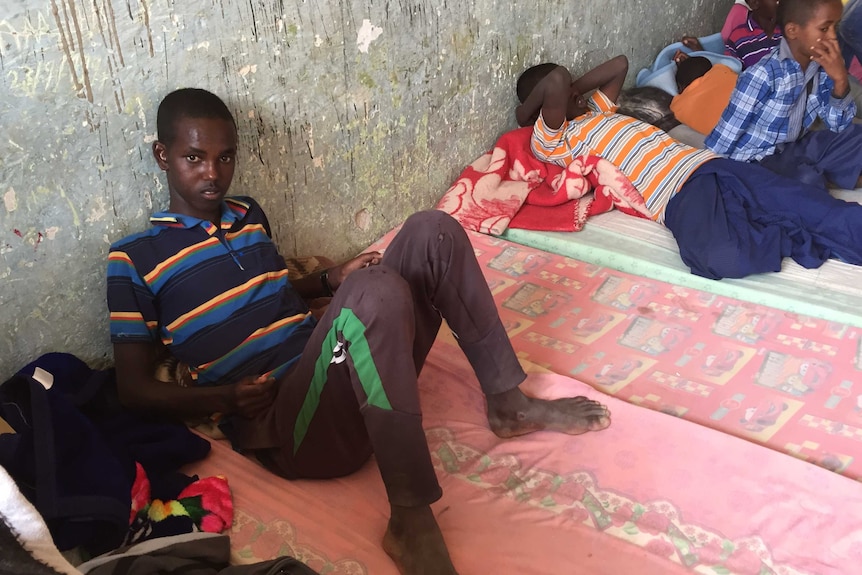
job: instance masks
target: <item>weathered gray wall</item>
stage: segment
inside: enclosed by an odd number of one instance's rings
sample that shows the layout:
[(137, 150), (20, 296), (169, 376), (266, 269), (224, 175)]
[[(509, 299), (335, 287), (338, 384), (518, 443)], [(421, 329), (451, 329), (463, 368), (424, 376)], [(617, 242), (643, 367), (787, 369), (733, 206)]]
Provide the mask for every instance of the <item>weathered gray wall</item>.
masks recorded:
[(485, 150), (503, 130), (513, 127), (513, 80), (525, 66), (552, 59), (581, 70), (619, 52), (628, 55), (634, 72), (683, 32), (702, 34), (717, 30), (732, 0), (548, 0), (541, 2), (485, 0), (0, 0), (0, 115), (3, 132), (0, 142), (0, 325), (0, 377), (44, 351), (70, 351), (94, 363), (110, 358), (104, 297), (104, 263), (109, 242), (146, 227), (149, 212), (165, 206), (166, 192), (150, 153), (156, 104), (167, 91), (184, 86), (200, 86), (220, 94), (235, 112), (239, 124), (241, 162), (232, 192), (255, 195), (268, 211), (279, 244), (287, 255), (318, 253), (340, 258), (355, 252), (417, 209), (431, 207), (464, 165)]

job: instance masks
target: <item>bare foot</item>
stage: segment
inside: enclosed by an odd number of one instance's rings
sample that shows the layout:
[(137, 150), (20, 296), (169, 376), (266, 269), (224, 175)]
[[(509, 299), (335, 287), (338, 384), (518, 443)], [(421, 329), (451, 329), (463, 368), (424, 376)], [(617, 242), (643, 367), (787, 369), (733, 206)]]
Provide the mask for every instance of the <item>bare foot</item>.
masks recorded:
[(383, 548), (393, 560), (402, 575), (457, 575), (451, 560), (442, 535), (430, 506), (414, 507), (401, 507), (393, 505), (389, 524), (383, 539)]
[(582, 396), (550, 400), (539, 399), (526, 396), (517, 387), (507, 392), (488, 396), (488, 417), (491, 430), (500, 437), (507, 438), (542, 430), (556, 431), (572, 435), (576, 435), (591, 431), (599, 431), (609, 426), (611, 422), (609, 410), (602, 404)]

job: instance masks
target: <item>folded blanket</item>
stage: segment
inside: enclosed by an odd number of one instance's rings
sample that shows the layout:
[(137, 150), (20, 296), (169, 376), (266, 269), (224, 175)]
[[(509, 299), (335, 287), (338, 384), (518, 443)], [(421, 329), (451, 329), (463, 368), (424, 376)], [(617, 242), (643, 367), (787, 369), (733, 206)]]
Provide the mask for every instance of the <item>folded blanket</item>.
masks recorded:
[(554, 231), (578, 231), (582, 229), (588, 217), (615, 208), (637, 217), (651, 218), (642, 197), (625, 175), (609, 162), (598, 156), (588, 155), (578, 157), (566, 168), (541, 161), (534, 156), (530, 146), (533, 127), (525, 127), (503, 134), (492, 149), (468, 166), (439, 202), (437, 208), (455, 217), (466, 229), (496, 235), (501, 234), (507, 227)]

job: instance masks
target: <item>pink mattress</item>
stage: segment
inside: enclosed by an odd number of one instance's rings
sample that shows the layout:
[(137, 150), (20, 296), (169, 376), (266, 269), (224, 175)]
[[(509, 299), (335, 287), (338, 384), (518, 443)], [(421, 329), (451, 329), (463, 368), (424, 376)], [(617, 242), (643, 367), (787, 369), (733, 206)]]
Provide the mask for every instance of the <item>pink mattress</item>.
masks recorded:
[[(545, 575), (559, 572), (610, 575), (696, 573), (783, 574), (846, 574), (855, 572), (862, 557), (862, 514), (849, 511), (862, 509), (862, 485), (837, 474), (711, 429), (604, 396), (587, 385), (557, 374), (531, 375), (528, 384), (534, 393), (549, 397), (583, 394), (606, 401), (613, 412), (613, 425), (603, 432), (573, 437), (545, 431), (513, 440), (501, 440), (489, 431), (483, 410), (483, 397), (464, 357), (442, 336), (432, 351), (420, 382), (427, 435), (445, 496), (433, 507), (461, 574), (510, 573)], [(231, 535), (235, 560), (245, 563), (286, 553), (301, 558), (320, 572), (332, 575), (396, 574), (394, 567), (378, 545), (386, 527), (387, 507), (383, 486), (373, 461), (352, 477), (328, 481), (287, 481), (275, 476), (218, 442), (211, 456), (192, 470), (202, 475), (225, 474), (232, 486), (237, 512)]]
[(487, 236), (469, 234), (514, 345), (520, 356), (555, 372), (570, 375), (606, 393), (632, 403), (687, 419), (770, 447), (856, 479), (862, 479), (862, 459), (857, 455), (862, 447), (862, 335), (859, 328), (795, 314), (608, 269)]
[[(584, 393), (609, 404), (614, 424), (603, 432), (574, 437), (543, 432), (512, 440), (500, 440), (487, 429), (481, 393), (467, 363), (444, 327), (420, 379), (425, 427), (445, 497), (433, 507), (461, 574), (491, 573), (536, 575), (561, 572), (592, 574), (846, 574), (858, 571), (862, 552), (862, 484), (801, 460), (805, 458), (851, 473), (859, 441), (848, 428), (858, 417), (854, 385), (858, 336), (855, 330), (606, 270), (478, 234), (470, 234), (517, 351), (530, 372), (554, 371), (529, 378), (530, 389), (549, 397)], [(386, 526), (387, 508), (383, 487), (373, 461), (352, 477), (329, 481), (285, 481), (217, 442), (211, 456), (191, 470), (202, 475), (224, 474), (232, 485), (237, 513), (231, 533), (235, 559), (243, 563), (287, 553), (298, 557), (323, 574), (396, 574), (379, 544)], [(820, 362), (828, 365), (813, 383), (806, 373)]]

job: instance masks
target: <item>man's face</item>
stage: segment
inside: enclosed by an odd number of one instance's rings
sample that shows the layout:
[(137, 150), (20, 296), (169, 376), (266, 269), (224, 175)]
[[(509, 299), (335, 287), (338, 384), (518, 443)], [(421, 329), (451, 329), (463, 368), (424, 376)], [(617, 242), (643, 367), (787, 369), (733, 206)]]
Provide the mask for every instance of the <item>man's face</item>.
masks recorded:
[[(764, 20), (769, 20), (775, 23), (777, 12), (777, 0), (756, 0), (756, 3), (750, 3), (751, 8), (757, 15), (759, 17)], [(767, 30), (767, 32), (771, 32), (771, 30)]]
[(159, 166), (166, 174), (170, 195), (170, 211), (216, 222), (221, 215), (221, 203), (229, 188), (234, 174), (236, 157), (237, 135), (233, 122), (224, 119), (181, 117), (175, 125), (175, 140), (167, 146), (158, 141), (153, 144), (153, 153)]

